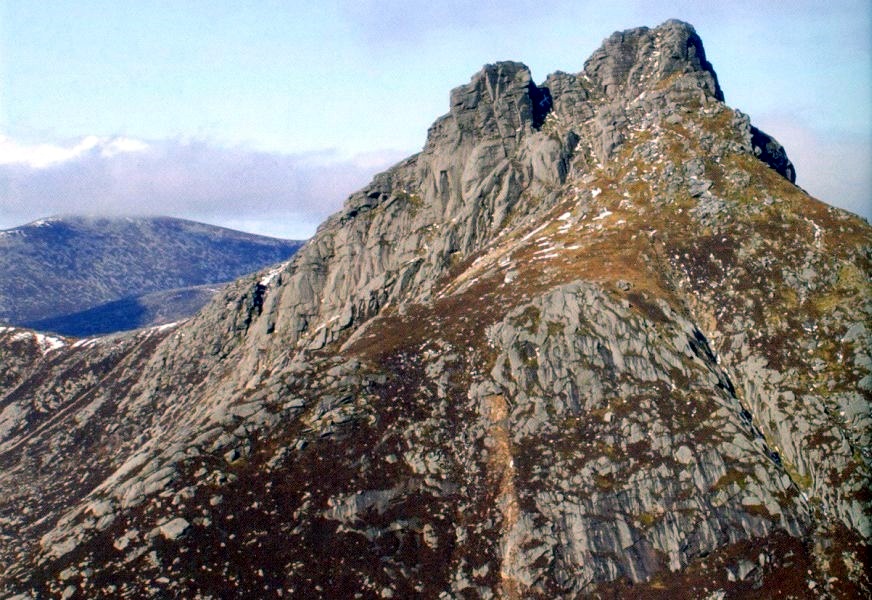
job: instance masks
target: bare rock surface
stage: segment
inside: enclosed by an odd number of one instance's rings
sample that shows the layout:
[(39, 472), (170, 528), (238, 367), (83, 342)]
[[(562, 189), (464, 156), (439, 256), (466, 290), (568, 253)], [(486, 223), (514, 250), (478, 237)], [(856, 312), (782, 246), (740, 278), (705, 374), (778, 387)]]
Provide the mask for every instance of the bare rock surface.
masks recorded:
[(576, 74), (554, 73), (538, 85), (520, 62), (490, 64), (450, 94), (449, 113), (434, 122), (422, 152), (396, 165), (351, 197), (291, 261), (228, 286), (198, 315), (185, 323), (126, 335), (75, 341), (9, 328), (0, 331), (0, 592), (11, 597), (306, 597), (549, 598), (562, 597), (862, 597), (870, 593), (870, 339), (872, 232), (867, 222), (811, 198), (795, 185), (784, 149), (728, 106), (693, 27), (671, 20), (656, 28), (615, 33)]

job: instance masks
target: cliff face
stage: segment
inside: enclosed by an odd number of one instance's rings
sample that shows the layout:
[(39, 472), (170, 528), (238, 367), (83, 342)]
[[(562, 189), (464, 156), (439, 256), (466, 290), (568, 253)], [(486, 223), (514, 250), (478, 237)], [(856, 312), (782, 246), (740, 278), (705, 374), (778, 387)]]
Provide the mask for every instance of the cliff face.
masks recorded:
[(6, 370), (0, 413), (0, 578), (5, 593), (127, 597), (155, 596), (444, 597), (709, 596), (755, 593), (770, 597), (868, 594), (870, 434), (870, 241), (868, 223), (810, 198), (798, 187), (784, 149), (726, 104), (699, 37), (686, 23), (671, 22), (612, 35), (577, 74), (555, 73), (538, 86), (521, 63), (490, 64), (450, 95), (450, 112), (433, 123), (423, 152), (397, 164), (359, 192), (284, 266), (235, 283), (195, 318), (181, 325), (110, 338), (52, 343), (20, 329), (0, 332), (0, 357)]

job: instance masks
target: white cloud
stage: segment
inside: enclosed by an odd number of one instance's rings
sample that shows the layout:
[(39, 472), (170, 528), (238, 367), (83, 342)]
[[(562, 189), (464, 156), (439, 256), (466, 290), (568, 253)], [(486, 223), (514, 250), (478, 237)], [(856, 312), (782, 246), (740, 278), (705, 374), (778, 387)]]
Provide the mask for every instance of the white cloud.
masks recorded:
[[(89, 136), (67, 143), (24, 144), (0, 135), (0, 230), (53, 215), (76, 214), (177, 216), (280, 237), (305, 238), (354, 191), (366, 184), (373, 175), (406, 156), (406, 152), (377, 150), (348, 157), (329, 151), (292, 155), (223, 147), (201, 140), (146, 141), (122, 137), (105, 138)], [(757, 125), (781, 141), (797, 168), (798, 182), (814, 196), (872, 220), (872, 145), (868, 136), (835, 136), (806, 127), (795, 115), (768, 115), (754, 120)]]
[(101, 145), (101, 156), (109, 158), (119, 154), (144, 151), (149, 148), (148, 144), (140, 140), (122, 137), (109, 139)]
[(61, 164), (84, 156), (93, 152), (98, 152), (105, 157), (111, 157), (122, 153), (139, 152), (147, 149), (148, 145), (141, 141), (122, 137), (114, 138), (102, 138), (95, 136), (87, 136), (73, 143), (65, 145), (48, 143), (30, 144), (23, 144), (4, 136), (0, 135), (0, 165), (22, 165), (35, 169), (42, 169)]
[(324, 218), (339, 208), (347, 195), (366, 184), (374, 174), (402, 157), (400, 152), (372, 152), (354, 158), (327, 152), (294, 155), (260, 152), (242, 148), (225, 148), (200, 140), (145, 141), (127, 138), (101, 138), (90, 136), (69, 144), (22, 144), (5, 137), (0, 138), (0, 230), (51, 215), (76, 214), (125, 215), (170, 215), (230, 226), (247, 225), (248, 229), (293, 238), (309, 237)]

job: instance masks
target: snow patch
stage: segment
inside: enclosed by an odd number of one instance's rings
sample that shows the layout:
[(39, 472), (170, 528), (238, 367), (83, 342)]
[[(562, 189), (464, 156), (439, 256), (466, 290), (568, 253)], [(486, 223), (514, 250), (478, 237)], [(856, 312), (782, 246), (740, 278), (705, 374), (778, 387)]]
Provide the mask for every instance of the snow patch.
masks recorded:
[(87, 338), (78, 340), (72, 344), (72, 348), (87, 348), (95, 346), (98, 342), (100, 338)]
[(569, 217), (564, 219), (564, 217), (571, 214), (566, 212), (565, 214), (557, 219), (563, 221), (563, 222), (558, 229), (558, 234), (565, 234), (572, 228), (573, 224)]
[(607, 217), (613, 214), (612, 212), (606, 209), (607, 210), (604, 210), (597, 216), (592, 219), (594, 221), (605, 219)]
[(546, 222), (540, 226), (530, 232), (520, 239), (521, 242), (525, 242), (532, 238), (532, 237), (540, 232), (546, 228), (550, 223)]
[(45, 355), (52, 351), (63, 347), (67, 345), (65, 341), (59, 338), (38, 333), (33, 333), (35, 339), (41, 350), (43, 355)]
[(283, 271), (287, 263), (283, 263), (283, 264), (275, 268), (270, 271), (260, 279), (259, 284), (265, 287), (269, 287), (273, 282)]
[[(67, 345), (63, 339), (56, 337), (36, 332), (28, 331), (20, 331), (11, 338), (12, 342), (30, 340), (35, 341), (44, 356), (54, 350), (58, 349)], [(4, 328), (4, 330), (14, 331), (14, 328)]]

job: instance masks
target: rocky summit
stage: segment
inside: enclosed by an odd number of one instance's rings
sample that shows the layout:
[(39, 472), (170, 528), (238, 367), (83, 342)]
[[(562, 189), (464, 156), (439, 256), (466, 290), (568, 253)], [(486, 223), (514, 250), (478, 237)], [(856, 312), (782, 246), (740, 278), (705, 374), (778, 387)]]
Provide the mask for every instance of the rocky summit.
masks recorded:
[(872, 229), (864, 220), (811, 198), (797, 186), (785, 149), (728, 105), (696, 32), (683, 22), (613, 33), (576, 74), (557, 72), (538, 85), (520, 62), (490, 64), (450, 94), (450, 112), (433, 123), (423, 150), (376, 177), (346, 203), (288, 263), (233, 283), (196, 316), (181, 324), (77, 341), (9, 328), (0, 331), (0, 594), (7, 598), (736, 598), (869, 597), (872, 342), (870, 338)]

